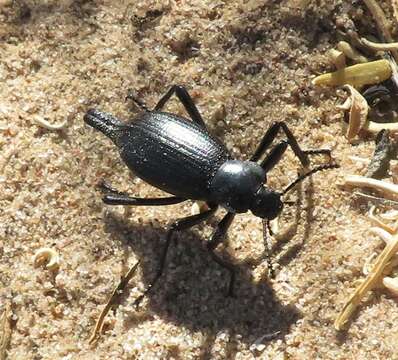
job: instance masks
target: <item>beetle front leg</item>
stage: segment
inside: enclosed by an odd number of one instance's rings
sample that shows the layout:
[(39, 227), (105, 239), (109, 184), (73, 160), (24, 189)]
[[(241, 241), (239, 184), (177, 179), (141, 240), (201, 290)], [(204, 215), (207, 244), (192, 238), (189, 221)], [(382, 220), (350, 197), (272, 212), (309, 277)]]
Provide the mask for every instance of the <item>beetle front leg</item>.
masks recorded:
[(163, 274), (167, 256), (167, 254), (173, 235), (176, 231), (185, 230), (194, 226), (204, 221), (213, 215), (217, 209), (217, 206), (216, 206), (204, 212), (196, 215), (186, 217), (179, 220), (170, 225), (166, 235), (166, 243), (162, 251), (159, 268), (154, 278), (145, 290), (134, 302), (134, 306), (138, 306), (142, 300), (151, 290)]
[(186, 88), (180, 85), (173, 85), (169, 90), (159, 101), (155, 107), (153, 111), (160, 111), (171, 97), (174, 93), (183, 105), (190, 116), (192, 120), (201, 126), (206, 129), (206, 126), (201, 115), (200, 114), (193, 100), (186, 89)]
[(221, 266), (228, 270), (230, 274), (230, 280), (228, 288), (228, 296), (233, 296), (234, 285), (235, 279), (235, 271), (233, 265), (229, 263), (224, 260), (217, 254), (214, 251), (218, 245), (222, 242), (225, 237), (226, 233), (234, 218), (235, 214), (233, 213), (227, 213), (220, 222), (212, 236), (211, 240), (207, 244), (207, 248), (210, 252), (215, 262), (216, 262)]

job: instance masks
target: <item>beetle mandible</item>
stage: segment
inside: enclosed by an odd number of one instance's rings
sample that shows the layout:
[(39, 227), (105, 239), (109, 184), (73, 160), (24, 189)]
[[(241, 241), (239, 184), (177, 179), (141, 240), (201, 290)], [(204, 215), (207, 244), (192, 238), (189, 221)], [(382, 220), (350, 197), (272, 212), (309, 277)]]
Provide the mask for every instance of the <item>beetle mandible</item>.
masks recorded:
[[(146, 295), (162, 275), (173, 232), (187, 229), (204, 221), (214, 215), (219, 205), (228, 211), (218, 224), (207, 247), (216, 262), (230, 272), (228, 294), (232, 296), (235, 276), (233, 266), (224, 260), (214, 251), (223, 239), (236, 214), (251, 211), (254, 215), (263, 219), (264, 226), (281, 213), (283, 206), (282, 196), (304, 178), (318, 171), (338, 167), (332, 163), (319, 166), (300, 176), (280, 193), (265, 185), (267, 172), (277, 164), (289, 145), (304, 167), (309, 167), (309, 154), (326, 154), (330, 156), (330, 149), (302, 150), (290, 130), (284, 122), (275, 122), (269, 127), (249, 162), (233, 159), (226, 147), (215, 137), (210, 134), (198, 110), (186, 89), (179, 85), (174, 85), (159, 101), (153, 110), (149, 110), (135, 95), (128, 95), (143, 111), (129, 123), (124, 123), (113, 116), (94, 109), (88, 110), (84, 117), (84, 121), (110, 138), (118, 148), (122, 159), (133, 173), (148, 183), (174, 196), (159, 198), (137, 198), (113, 189), (103, 183), (102, 189), (108, 193), (102, 198), (104, 203), (114, 205), (168, 205), (180, 203), (187, 200), (204, 200), (209, 207), (205, 212), (179, 219), (169, 226), (157, 273), (142, 295), (136, 301), (136, 305)], [(161, 110), (173, 94), (177, 96), (190, 116), (191, 120)], [(280, 142), (266, 153), (280, 129), (285, 133), (287, 140)]]

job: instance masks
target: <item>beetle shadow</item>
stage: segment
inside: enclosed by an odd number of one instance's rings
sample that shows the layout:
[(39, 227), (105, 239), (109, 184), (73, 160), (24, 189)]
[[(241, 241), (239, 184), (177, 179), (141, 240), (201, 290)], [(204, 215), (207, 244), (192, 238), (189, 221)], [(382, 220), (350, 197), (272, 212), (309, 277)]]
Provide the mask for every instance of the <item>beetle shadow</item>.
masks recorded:
[[(124, 325), (127, 329), (136, 326), (154, 312), (167, 321), (205, 334), (201, 358), (211, 358), (211, 345), (220, 331), (225, 332), (229, 339), (226, 351), (233, 357), (238, 340), (250, 344), (263, 337), (262, 343), (266, 344), (276, 339), (283, 339), (292, 326), (301, 316), (295, 305), (282, 305), (271, 288), (265, 281), (255, 282), (252, 276), (252, 267), (246, 264), (236, 265), (235, 298), (227, 297), (226, 293), (229, 277), (228, 273), (215, 262), (204, 246), (205, 241), (195, 232), (202, 227), (198, 226), (193, 230), (188, 230), (175, 234), (176, 242), (170, 246), (167, 258), (165, 271), (161, 279), (145, 299), (142, 308), (125, 319)], [(166, 234), (165, 229), (139, 225), (109, 211), (105, 218), (105, 230), (111, 239), (121, 244), (125, 250), (125, 263), (132, 250), (140, 260), (140, 266), (144, 286), (148, 285), (155, 275)], [(142, 316), (143, 312), (148, 314)]]
[[(288, 265), (292, 260), (296, 259), (299, 254), (306, 243), (311, 231), (311, 212), (313, 208), (313, 201), (312, 197), (313, 191), (313, 183), (311, 178), (309, 178), (309, 183), (303, 192), (303, 189), (302, 182), (298, 184), (295, 192), (297, 195), (297, 199), (294, 204), (293, 216), (288, 217), (291, 219), (287, 225), (284, 224), (280, 232), (274, 234), (274, 242), (270, 250), (271, 261), (276, 261), (280, 267)], [(266, 254), (261, 254), (255, 257), (246, 258), (245, 263), (255, 266), (260, 265), (264, 260)], [(300, 224), (303, 224), (303, 234), (296, 236), (298, 232), (298, 228)], [(304, 201), (306, 199), (305, 216), (301, 217), (301, 211), (303, 208)], [(307, 195), (304, 200), (304, 193)]]
[[(295, 210), (294, 221), (287, 227), (285, 231), (277, 236), (277, 242), (275, 248), (275, 253), (280, 252), (279, 262), (280, 266), (285, 266), (298, 256), (305, 245), (306, 241), (309, 237), (311, 232), (311, 228), (312, 212), (314, 204), (312, 195), (314, 194), (313, 181), (311, 177), (310, 177), (307, 185), (304, 190), (301, 182), (296, 190), (297, 196), (297, 200), (295, 206)], [(291, 241), (296, 234), (300, 223), (303, 223), (303, 232), (294, 243), (292, 243), (284, 253), (282, 253), (284, 245)], [(306, 214), (303, 218), (301, 215), (301, 210), (303, 209), (304, 201), (304, 192), (305, 196), (306, 205), (304, 209)]]

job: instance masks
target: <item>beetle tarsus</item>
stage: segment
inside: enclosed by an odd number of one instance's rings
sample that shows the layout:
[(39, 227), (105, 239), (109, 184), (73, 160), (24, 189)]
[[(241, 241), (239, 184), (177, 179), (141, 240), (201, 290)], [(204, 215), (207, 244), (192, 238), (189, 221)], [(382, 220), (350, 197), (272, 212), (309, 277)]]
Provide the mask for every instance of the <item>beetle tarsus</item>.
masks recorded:
[(97, 184), (96, 186), (98, 190), (102, 192), (104, 194), (115, 194), (119, 195), (126, 194), (123, 192), (119, 191), (111, 186), (105, 179), (101, 179)]

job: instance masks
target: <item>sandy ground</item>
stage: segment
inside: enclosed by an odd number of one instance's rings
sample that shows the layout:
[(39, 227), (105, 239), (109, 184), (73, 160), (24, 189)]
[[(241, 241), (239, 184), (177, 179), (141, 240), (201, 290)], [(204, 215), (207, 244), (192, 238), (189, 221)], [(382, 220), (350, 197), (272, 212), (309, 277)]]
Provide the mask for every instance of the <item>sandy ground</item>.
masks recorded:
[[(369, 158), (375, 145), (370, 138), (351, 145), (345, 140), (342, 116), (334, 107), (340, 101), (334, 90), (314, 89), (309, 82), (312, 76), (332, 69), (325, 53), (337, 43), (336, 25), (347, 12), (365, 34), (376, 34), (362, 3), (292, 1), (48, 1), (0, 0), (0, 285), (0, 311), (12, 303), (13, 325), (7, 359), (398, 359), (398, 302), (386, 292), (380, 290), (360, 307), (347, 331), (337, 334), (332, 325), (345, 300), (352, 293), (366, 257), (381, 248), (381, 242), (368, 234), (367, 204), (359, 204), (337, 185), (345, 174), (363, 174), (366, 169), (348, 158), (349, 154)], [(128, 172), (110, 141), (84, 124), (82, 118), (87, 108), (96, 107), (128, 120), (139, 110), (125, 99), (128, 88), (134, 89), (151, 108), (172, 83), (186, 84), (212, 132), (222, 139), (235, 157), (247, 160), (272, 120), (285, 120), (304, 148), (331, 148), (341, 168), (317, 174), (289, 197), (297, 205), (287, 205), (280, 219), (280, 238), (272, 248), (278, 267), (275, 279), (267, 281), (261, 222), (250, 214), (238, 215), (220, 252), (237, 266), (236, 298), (225, 298), (227, 273), (211, 260), (204, 246), (217, 220), (178, 234), (169, 254), (166, 276), (137, 311), (130, 305), (154, 276), (168, 222), (191, 213), (192, 203), (157, 208), (144, 207), (129, 209), (105, 206), (94, 186), (104, 177), (117, 188), (144, 197), (163, 195)], [(97, 317), (121, 275), (139, 259), (139, 272), (132, 280), (117, 310), (108, 315), (104, 334), (95, 345), (87, 344)], [(280, 165), (269, 174), (269, 185), (280, 190), (295, 178), (300, 165), (290, 150)], [(61, 256), (60, 269), (54, 272), (33, 265), (32, 255), (41, 247), (53, 247)], [(53, 123), (68, 122), (65, 130), (53, 131), (39, 127), (35, 121), (41, 118)], [(176, 100), (169, 103), (168, 110), (184, 114)], [(391, 16), (390, 7), (382, 4)]]

